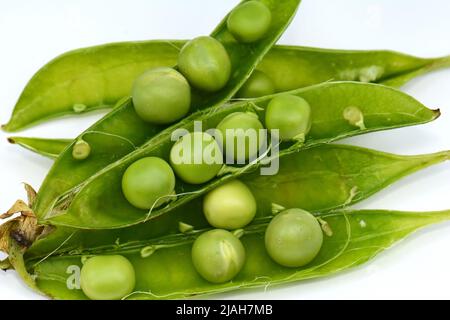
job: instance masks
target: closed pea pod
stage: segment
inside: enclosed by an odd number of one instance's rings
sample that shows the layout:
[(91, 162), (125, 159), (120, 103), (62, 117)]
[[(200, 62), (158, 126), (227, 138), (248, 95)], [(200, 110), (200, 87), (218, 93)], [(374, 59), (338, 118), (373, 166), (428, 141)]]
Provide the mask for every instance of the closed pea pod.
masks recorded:
[(222, 153), (219, 146), (212, 136), (203, 132), (193, 132), (181, 137), (180, 140), (175, 143), (170, 152), (170, 162), (177, 176), (187, 183), (196, 184), (204, 183), (210, 180), (218, 174), (223, 164)]
[[(111, 108), (124, 96), (130, 95), (132, 83), (138, 75), (151, 68), (164, 66), (171, 67), (176, 65), (179, 51), (176, 47), (181, 47), (187, 42), (181, 40), (152, 41), (113, 43), (70, 51), (48, 63), (31, 79), (17, 103), (10, 122), (2, 127), (5, 131), (15, 131), (48, 119), (68, 114), (75, 114), (82, 108), (74, 105), (83, 104), (85, 112), (101, 108)], [(277, 91), (286, 91), (334, 79), (339, 80), (364, 80), (366, 72), (370, 66), (375, 66), (381, 70), (372, 81), (398, 87), (419, 76), (434, 70), (450, 66), (450, 57), (426, 59), (415, 57), (398, 52), (374, 50), (369, 51), (339, 50), (289, 46), (274, 46), (257, 67), (269, 76), (273, 82)], [(106, 81), (114, 89), (102, 93), (103, 83), (99, 82), (89, 87), (100, 90), (85, 90), (85, 82), (90, 80), (95, 74), (102, 74), (101, 79)], [(77, 95), (66, 95), (68, 90), (73, 90)], [(119, 69), (115, 68), (119, 60), (122, 67)], [(43, 97), (41, 92), (48, 92)]]
[(258, 70), (255, 70), (250, 77), (244, 84), (238, 92), (236, 97), (243, 98), (254, 98), (272, 94), (275, 93), (275, 88), (273, 82), (268, 75), (263, 72)]
[(122, 178), (122, 190), (125, 197), (133, 206), (142, 209), (150, 209), (153, 207), (157, 207), (170, 200), (169, 196), (172, 194), (175, 186), (175, 177), (171, 167), (162, 159), (155, 157), (148, 157), (139, 160), (130, 165), (126, 170)]
[(80, 279), (81, 288), (86, 296), (93, 300), (118, 300), (123, 298), (132, 292), (135, 286), (135, 273), (134, 268), (128, 259), (120, 255), (108, 255), (106, 256), (96, 256), (88, 259), (84, 264), (81, 270)]
[(136, 79), (133, 85), (132, 93), (133, 105), (138, 115), (145, 121), (157, 124), (166, 124), (178, 120), (187, 114), (190, 108), (191, 98), (190, 87), (186, 79), (180, 73), (173, 69), (164, 67), (166, 68), (156, 68), (145, 72)]
[(278, 129), (281, 140), (298, 140), (303, 141), (305, 138), (311, 127), (311, 109), (309, 104), (304, 98), (288, 94), (282, 94), (271, 100), (268, 105), (265, 118), (266, 127), (271, 130), (274, 129)]
[(206, 218), (209, 224), (217, 228), (230, 229), (232, 230), (244, 227), (252, 221), (255, 216), (257, 208), (257, 203), (251, 191), (245, 184), (238, 180), (233, 180), (222, 185), (213, 190), (206, 195), (203, 202), (203, 210)]
[(322, 230), (317, 219), (308, 212), (300, 209), (288, 209), (275, 216), (268, 226), (265, 235), (265, 247), (270, 257), (279, 264), (288, 267), (298, 267), (306, 265), (316, 257), (322, 245), (323, 239), (323, 235)]
[(260, 137), (260, 131), (264, 128), (257, 115), (252, 112), (235, 112), (227, 116), (217, 125), (217, 129), (221, 132), (222, 142), (222, 148), (226, 154), (227, 160), (230, 161), (236, 160), (238, 164), (242, 164), (249, 160), (254, 160), (265, 141), (264, 137)]
[(197, 272), (204, 278), (210, 282), (215, 283), (223, 283), (231, 280), (237, 275), (244, 265), (246, 256), (244, 247), (238, 238), (228, 231), (220, 229), (215, 229), (206, 232), (199, 236), (195, 241), (192, 247), (192, 261)]
[(231, 72), (231, 62), (227, 52), (223, 45), (215, 39), (207, 36), (203, 36), (194, 39), (185, 44), (181, 50), (178, 59), (178, 66), (180, 70), (193, 86), (205, 91), (212, 92), (217, 91), (223, 88), (229, 80)]
[(259, 1), (252, 0), (243, 3), (234, 9), (230, 14), (227, 20), (227, 25), (228, 29), (239, 42), (248, 43), (254, 42), (263, 38), (269, 29), (271, 22), (271, 13), (265, 4)]

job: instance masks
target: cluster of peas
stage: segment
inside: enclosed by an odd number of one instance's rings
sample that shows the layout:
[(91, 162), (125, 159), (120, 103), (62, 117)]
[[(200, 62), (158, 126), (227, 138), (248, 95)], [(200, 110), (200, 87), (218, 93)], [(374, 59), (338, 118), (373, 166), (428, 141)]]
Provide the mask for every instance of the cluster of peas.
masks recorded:
[[(232, 137), (236, 149), (239, 136), (249, 129), (258, 131), (264, 127), (256, 113), (248, 112), (235, 112), (224, 118), (215, 128), (221, 132), (222, 140), (218, 142), (206, 132), (192, 132), (180, 138), (173, 146), (170, 153), (170, 164), (159, 157), (147, 157), (134, 162), (126, 169), (122, 179), (123, 194), (130, 204), (140, 209), (151, 210), (167, 203), (175, 192), (176, 176), (188, 184), (202, 184), (217, 176), (223, 165), (222, 146), (228, 145), (226, 139)], [(157, 124), (168, 124), (178, 121), (188, 113), (191, 105), (191, 85), (200, 91), (215, 92), (225, 87), (231, 76), (231, 61), (222, 43), (211, 37), (204, 36), (193, 39), (181, 49), (178, 59), (178, 70), (171, 68), (158, 68), (147, 71), (136, 79), (132, 89), (132, 97), (135, 111), (144, 121)], [(198, 273), (205, 279), (213, 283), (223, 283), (231, 280), (241, 271), (245, 262), (245, 249), (239, 238), (243, 234), (242, 229), (254, 219), (257, 212), (257, 203), (250, 189), (242, 181), (234, 180), (213, 190), (206, 195), (203, 202), (203, 212), (209, 224), (215, 228), (200, 235), (194, 242), (192, 248), (192, 262)], [(322, 230), (316, 218), (309, 213), (300, 209), (288, 209), (276, 215), (269, 224), (265, 234), (266, 251), (274, 261), (285, 267), (298, 267), (309, 263), (318, 253), (322, 244)], [(125, 257), (117, 255), (91, 257), (84, 263), (81, 273), (81, 288), (90, 299), (120, 299), (132, 292), (135, 286), (135, 274), (133, 266)], [(266, 128), (270, 130), (277, 129), (282, 141), (304, 139), (311, 126), (311, 110), (308, 102), (297, 96), (286, 94), (273, 98), (267, 106), (264, 119)], [(237, 7), (229, 16), (227, 22), (228, 29), (237, 41), (245, 43), (255, 42), (263, 38), (269, 29), (271, 21), (271, 12), (261, 1), (248, 1)], [(275, 89), (271, 79), (261, 71), (255, 71), (237, 94), (243, 99), (273, 94)], [(250, 148), (249, 141), (245, 140), (245, 150), (234, 150), (235, 159), (238, 163), (253, 158), (263, 142), (258, 139), (257, 148)], [(73, 156), (79, 160), (89, 154), (89, 145), (81, 140), (74, 150)], [(180, 222), (180, 231), (188, 233), (193, 227)], [(204, 161), (205, 150), (217, 161)], [(189, 161), (180, 163), (177, 159), (181, 156)], [(230, 130), (237, 133), (229, 136)]]

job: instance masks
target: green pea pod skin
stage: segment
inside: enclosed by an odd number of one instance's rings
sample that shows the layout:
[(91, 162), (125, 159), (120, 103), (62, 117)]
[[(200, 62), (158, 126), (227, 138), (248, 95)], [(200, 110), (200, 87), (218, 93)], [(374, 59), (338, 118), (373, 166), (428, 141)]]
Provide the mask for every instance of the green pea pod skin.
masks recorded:
[[(272, 215), (272, 202), (287, 208), (304, 208), (315, 213), (326, 213), (361, 201), (405, 176), (417, 171), (450, 159), (450, 151), (414, 156), (401, 156), (353, 146), (330, 144), (305, 150), (280, 158), (280, 170), (276, 176), (261, 176), (255, 172), (240, 177), (250, 188), (258, 203), (257, 219)], [(209, 226), (202, 213), (202, 198), (197, 198), (158, 219), (127, 228), (108, 230), (84, 230), (61, 227), (46, 237), (35, 242), (26, 253), (26, 259), (40, 259), (57, 250), (77, 252), (81, 248), (99, 247), (115, 243), (131, 243), (147, 239), (178, 233), (178, 222), (185, 222), (200, 230)]]
[(70, 144), (74, 140), (70, 139), (50, 139), (40, 138), (18, 137), (9, 137), (8, 142), (18, 145), (33, 152), (52, 159), (56, 159)]
[[(132, 83), (137, 76), (149, 68), (165, 66), (172, 67), (176, 65), (177, 55), (183, 44), (181, 41), (156, 41), (152, 42), (121, 43), (72, 51), (57, 58), (41, 69), (30, 81), (15, 106), (11, 120), (2, 128), (7, 131), (17, 131), (38, 122), (82, 110), (82, 112), (112, 106), (123, 97), (130, 95)], [(230, 57), (232, 68), (232, 73), (230, 79), (222, 90), (215, 93), (193, 92), (192, 103), (192, 109), (196, 110), (222, 103), (228, 100), (235, 94), (250, 75), (256, 66), (275, 43), (292, 20), (301, 1), (297, 0), (276, 1), (272, 0), (262, 0), (270, 10), (272, 15), (271, 25), (264, 39), (251, 44), (238, 43), (228, 31), (226, 23), (227, 15), (210, 35), (224, 44)]]
[(418, 76), (419, 76), (428, 72), (431, 70), (434, 70), (450, 66), (450, 56), (446, 56), (436, 60), (431, 64), (427, 66), (424, 66), (415, 70), (411, 70), (410, 72), (397, 74), (398, 75), (384, 78), (386, 79), (381, 79), (380, 83), (384, 84), (384, 85), (396, 87), (401, 86), (406, 83)]
[(365, 51), (337, 50), (301, 47), (275, 46), (259, 65), (258, 69), (269, 75), (273, 82), (277, 91), (286, 91), (327, 81), (349, 81), (372, 82), (399, 87), (416, 77), (433, 70), (450, 66), (450, 56), (440, 58), (426, 59), (391, 51), (379, 50)]
[[(285, 283), (328, 276), (360, 265), (368, 261), (384, 250), (420, 228), (450, 219), (450, 211), (430, 212), (408, 212), (373, 210), (363, 210), (359, 211), (340, 211), (322, 215), (322, 219), (326, 221), (333, 232), (332, 237), (324, 237), (323, 245), (317, 257), (309, 264), (300, 268), (286, 268), (274, 263), (266, 253), (264, 243), (264, 232), (268, 221), (253, 224), (246, 228), (245, 234), (241, 239), (246, 249), (247, 257), (243, 269), (232, 281), (222, 284), (212, 284), (200, 277), (194, 269), (191, 259), (191, 250), (192, 242), (198, 234), (169, 236), (140, 243), (128, 248), (115, 246), (88, 249), (82, 254), (123, 254), (133, 263), (136, 273), (136, 283), (135, 292), (124, 298), (131, 299), (160, 299), (183, 298), (198, 295), (218, 293), (245, 288), (264, 287)], [(86, 299), (81, 290), (77, 289), (77, 271), (81, 266), (81, 255), (69, 253), (47, 258), (36, 264), (36, 261), (26, 261), (30, 271), (36, 276), (37, 287), (51, 297), (61, 299)], [(143, 258), (140, 253), (141, 249), (153, 245), (158, 245), (159, 249), (148, 257)]]
[[(238, 177), (246, 171), (258, 169), (259, 164), (247, 166), (232, 174), (227, 174), (202, 185), (191, 185), (177, 179), (175, 191), (178, 197), (166, 206), (149, 212), (135, 208), (126, 201), (121, 190), (121, 179), (126, 168), (135, 161), (143, 157), (156, 156), (168, 160), (170, 150), (172, 145), (171, 134), (175, 128), (182, 128), (190, 131), (194, 131), (194, 120), (202, 122), (203, 131), (214, 127), (229, 113), (246, 111), (255, 104), (260, 108), (259, 117), (264, 120), (264, 109), (273, 96), (269, 96), (252, 100), (226, 105), (212, 112), (205, 110), (171, 127), (149, 141), (143, 146), (120, 160), (104, 168), (80, 184), (43, 206), (37, 206), (36, 213), (42, 222), (73, 227), (98, 229), (107, 228), (119, 228), (142, 222), (161, 215), (203, 194), (227, 180)], [(358, 134), (427, 122), (436, 118), (439, 112), (428, 109), (408, 95), (388, 87), (372, 84), (364, 84), (356, 82), (338, 82), (323, 84), (290, 92), (302, 97), (308, 101), (312, 109), (312, 126), (304, 145), (280, 146), (280, 156), (298, 151), (302, 148), (308, 148)], [(356, 106), (364, 113), (365, 131), (354, 127), (343, 118), (343, 111), (350, 106)], [(41, 188), (47, 196), (49, 191)], [(89, 138), (84, 134), (83, 139)], [(58, 159), (64, 159), (64, 155)]]

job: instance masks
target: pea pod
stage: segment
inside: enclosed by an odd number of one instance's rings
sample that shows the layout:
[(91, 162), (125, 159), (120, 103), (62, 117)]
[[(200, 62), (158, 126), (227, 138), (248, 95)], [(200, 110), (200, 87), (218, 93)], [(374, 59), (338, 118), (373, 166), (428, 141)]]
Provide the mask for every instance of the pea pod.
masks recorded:
[[(256, 198), (258, 205), (257, 217), (261, 218), (272, 214), (272, 203), (288, 208), (298, 207), (307, 209), (308, 211), (326, 213), (361, 201), (405, 176), (427, 167), (450, 159), (450, 151), (414, 156), (401, 156), (353, 146), (327, 144), (288, 155), (280, 159), (280, 169), (276, 176), (261, 176), (254, 172), (241, 177), (241, 181), (245, 182)], [(198, 230), (209, 226), (202, 213), (202, 199), (197, 198), (176, 209), (170, 214), (149, 222), (126, 228), (109, 230), (84, 230), (60, 227), (46, 237), (36, 241), (26, 253), (26, 259), (40, 260), (51, 253), (55, 254), (59, 251), (79, 252), (83, 248), (95, 247), (119, 243), (128, 243), (178, 233), (178, 222), (188, 223)]]
[[(173, 235), (122, 246), (117, 244), (108, 247), (88, 248), (81, 253), (67, 253), (41, 260), (38, 264), (32, 260), (27, 260), (27, 265), (36, 278), (36, 283), (40, 290), (52, 297), (60, 299), (86, 299), (81, 290), (77, 289), (77, 271), (81, 266), (82, 257), (86, 255), (121, 254), (128, 258), (133, 265), (136, 273), (136, 286), (133, 293), (124, 298), (129, 299), (154, 299), (181, 298), (204, 294), (220, 293), (243, 288), (267, 287), (278, 284), (328, 276), (365, 263), (411, 233), (423, 227), (450, 219), (450, 211), (426, 212), (408, 212), (373, 210), (361, 210), (359, 211), (341, 211), (325, 214), (321, 217), (333, 231), (333, 235), (324, 238), (323, 245), (317, 257), (306, 266), (297, 268), (288, 268), (275, 264), (267, 255), (264, 244), (264, 234), (267, 224), (267, 219), (255, 223), (247, 227), (241, 240), (246, 249), (247, 257), (243, 268), (232, 281), (221, 284), (212, 284), (201, 278), (194, 268), (191, 259), (191, 250), (192, 242), (200, 232)], [(154, 246), (158, 248), (151, 256), (142, 256), (142, 250)]]
[[(236, 177), (251, 169), (259, 168), (260, 163), (248, 165), (231, 174), (227, 174), (200, 186), (191, 185), (177, 180), (175, 191), (178, 194), (183, 194), (163, 208), (154, 209), (150, 212), (132, 207), (124, 198), (120, 188), (122, 175), (129, 165), (142, 157), (155, 156), (168, 159), (172, 143), (170, 134), (179, 127), (193, 132), (194, 120), (202, 122), (203, 130), (214, 128), (226, 116), (234, 112), (245, 111), (256, 105), (260, 113), (260, 118), (264, 119), (264, 107), (274, 97), (270, 96), (227, 105), (214, 111), (204, 110), (162, 132), (142, 146), (121, 159), (102, 169), (94, 175), (63, 193), (54, 185), (49, 187), (55, 190), (42, 189), (46, 193), (38, 199), (38, 205), (35, 209), (38, 217), (42, 222), (81, 228), (118, 228), (142, 222), (168, 212), (174, 208), (199, 196), (223, 182)], [(301, 148), (306, 148), (362, 133), (427, 122), (433, 120), (439, 113), (426, 108), (411, 97), (398, 91), (384, 86), (351, 82), (339, 82), (335, 83), (327, 83), (290, 92), (307, 100), (311, 106), (313, 120), (310, 133)], [(350, 106), (357, 106), (364, 115), (365, 130), (361, 130), (343, 118), (344, 110)], [(66, 154), (58, 159), (53, 169), (65, 173), (70, 171), (64, 162), (71, 161), (70, 165), (75, 167), (74, 160)], [(89, 131), (81, 136), (91, 144), (92, 150), (96, 150), (104, 136), (88, 135)], [(300, 147), (296, 144), (287, 146), (282, 143), (279, 156), (298, 151)], [(56, 179), (51, 172), (46, 180), (51, 181)], [(71, 180), (67, 179), (61, 183), (67, 184)], [(95, 219), (90, 215), (95, 214)]]
[[(84, 55), (90, 49), (78, 51), (77, 57), (73, 60), (73, 53), (61, 56), (35, 75), (21, 96), (13, 112), (13, 117), (10, 122), (3, 127), (6, 131), (14, 131), (45, 119), (70, 113), (75, 113), (114, 105), (121, 98), (130, 94), (132, 81), (146, 69), (153, 67), (160, 67), (170, 62), (169, 67), (176, 65), (170, 58), (166, 56), (167, 46), (171, 47), (172, 54), (178, 55), (179, 43), (167, 41), (141, 50), (139, 44), (114, 45), (114, 49), (106, 55), (98, 54), (80, 57), (79, 54)], [(230, 99), (239, 89), (262, 58), (275, 43), (292, 20), (301, 0), (272, 1), (264, 0), (272, 16), (271, 25), (264, 38), (257, 42), (246, 44), (237, 42), (228, 30), (226, 23), (227, 17), (223, 19), (210, 35), (222, 43), (226, 49), (231, 60), (232, 70), (231, 77), (223, 89), (215, 93), (195, 92), (192, 98), (193, 110), (200, 109), (221, 103)], [(83, 75), (69, 79), (65, 77), (74, 70), (82, 70)], [(145, 58), (149, 51), (157, 59)]]
[(63, 150), (69, 146), (72, 141), (71, 139), (50, 139), (40, 138), (18, 137), (8, 137), (8, 142), (19, 145), (20, 146), (31, 151), (52, 159), (56, 159)]
[[(171, 67), (176, 64), (179, 50), (187, 42), (183, 40), (168, 40), (162, 41), (155, 40), (151, 41), (115, 43), (74, 50), (57, 57), (38, 71), (25, 87), (14, 109), (11, 119), (2, 128), (6, 131), (16, 131), (54, 117), (85, 112), (101, 108), (112, 108), (122, 97), (130, 95), (132, 83), (137, 76), (149, 68), (165, 66)], [(274, 46), (263, 59), (257, 68), (270, 76), (278, 92), (300, 88), (331, 80), (346, 80), (368, 82), (377, 82), (398, 87), (415, 77), (432, 70), (450, 66), (450, 57), (426, 59), (391, 51), (376, 50), (370, 51), (336, 50), (291, 46)]]

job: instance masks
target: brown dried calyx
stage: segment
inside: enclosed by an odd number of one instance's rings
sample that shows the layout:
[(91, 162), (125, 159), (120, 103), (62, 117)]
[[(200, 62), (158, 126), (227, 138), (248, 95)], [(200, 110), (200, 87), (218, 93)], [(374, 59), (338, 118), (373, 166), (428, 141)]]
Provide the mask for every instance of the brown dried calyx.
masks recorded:
[(11, 241), (14, 241), (21, 248), (25, 250), (41, 235), (45, 232), (45, 227), (38, 225), (37, 219), (33, 212), (32, 207), (36, 198), (36, 192), (32, 187), (25, 183), (25, 187), (28, 198), (28, 204), (21, 200), (16, 201), (14, 205), (4, 214), (0, 215), (0, 219), (6, 219), (17, 213), (21, 215), (9, 221), (8, 221), (0, 226), (0, 251), (9, 253), (11, 245)]

